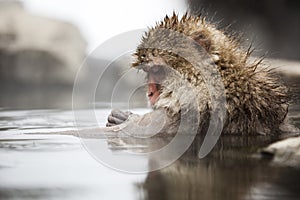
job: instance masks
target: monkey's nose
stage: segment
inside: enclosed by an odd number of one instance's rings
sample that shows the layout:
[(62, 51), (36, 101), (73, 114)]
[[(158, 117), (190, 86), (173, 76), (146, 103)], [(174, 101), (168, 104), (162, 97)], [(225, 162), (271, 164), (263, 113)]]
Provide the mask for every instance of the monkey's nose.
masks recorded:
[(149, 83), (148, 86), (148, 90), (147, 95), (152, 106), (153, 105), (156, 103), (156, 102), (160, 94), (160, 91), (159, 93), (157, 84), (153, 83)]

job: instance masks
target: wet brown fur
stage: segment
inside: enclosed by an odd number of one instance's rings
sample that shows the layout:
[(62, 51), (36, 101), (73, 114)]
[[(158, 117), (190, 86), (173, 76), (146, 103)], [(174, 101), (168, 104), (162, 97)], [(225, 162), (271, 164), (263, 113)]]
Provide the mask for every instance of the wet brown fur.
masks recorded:
[[(156, 44), (164, 47), (165, 37), (161, 36), (159, 29), (168, 29), (183, 34), (197, 42), (204, 49), (205, 49), (213, 62), (217, 67), (220, 74), (225, 88), (226, 104), (226, 110), (227, 114), (223, 134), (241, 134), (254, 135), (259, 133), (266, 134), (273, 134), (277, 133), (287, 114), (288, 102), (287, 91), (280, 81), (270, 69), (263, 64), (262, 60), (254, 61), (249, 58), (252, 52), (252, 48), (244, 49), (233, 35), (226, 35), (222, 30), (218, 30), (215, 25), (210, 23), (203, 16), (192, 16), (187, 13), (181, 19), (174, 13), (172, 17), (167, 16), (159, 23), (148, 31), (143, 38), (135, 53), (136, 60), (132, 65), (136, 67), (147, 64), (154, 64), (158, 60), (173, 69), (193, 86), (197, 94), (200, 116), (211, 108), (211, 101), (207, 87), (199, 70), (186, 60), (174, 54), (170, 51), (166, 51), (162, 49), (147, 48), (148, 45)], [(157, 109), (162, 108), (172, 110), (174, 115), (179, 112), (177, 97), (189, 91), (180, 91), (181, 84), (178, 78), (170, 78), (166, 80), (165, 84), (169, 84), (167, 91), (162, 91), (158, 101), (153, 108)], [(191, 59), (195, 58), (201, 54), (191, 50), (185, 43), (180, 51), (191, 51)]]

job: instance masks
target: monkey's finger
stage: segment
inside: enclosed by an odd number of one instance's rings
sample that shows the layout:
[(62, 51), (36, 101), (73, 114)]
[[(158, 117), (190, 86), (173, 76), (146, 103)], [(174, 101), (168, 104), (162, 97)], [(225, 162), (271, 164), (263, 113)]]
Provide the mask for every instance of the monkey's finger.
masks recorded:
[(106, 122), (106, 127), (116, 126), (116, 124), (113, 124), (108, 122), (107, 124)]
[(108, 118), (108, 122), (111, 123), (116, 124), (120, 124), (124, 122), (126, 120), (122, 120), (111, 115), (109, 115)]
[(112, 116), (121, 120), (124, 121), (128, 119), (129, 114), (128, 110), (127, 112), (124, 112), (120, 110), (115, 109), (111, 111), (111, 114)]

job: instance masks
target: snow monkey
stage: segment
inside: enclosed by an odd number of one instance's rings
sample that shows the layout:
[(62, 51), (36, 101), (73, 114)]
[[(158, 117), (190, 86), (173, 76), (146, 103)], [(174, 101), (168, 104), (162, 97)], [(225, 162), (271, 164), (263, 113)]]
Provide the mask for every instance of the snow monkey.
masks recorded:
[[(224, 125), (222, 131), (222, 135), (278, 135), (288, 111), (288, 97), (286, 88), (272, 70), (265, 66), (261, 60), (254, 60), (249, 58), (253, 50), (251, 46), (244, 49), (239, 42), (239, 38), (217, 29), (216, 25), (210, 23), (203, 16), (193, 16), (187, 13), (180, 18), (175, 13), (171, 16), (167, 16), (160, 22), (146, 32), (141, 41), (134, 54), (135, 60), (132, 64), (132, 67), (145, 71), (147, 74), (147, 81), (148, 87), (147, 96), (154, 111), (142, 116), (115, 110), (112, 111), (108, 118), (107, 127), (111, 128), (118, 127), (121, 129), (132, 123), (148, 124), (150, 119), (156, 119), (164, 113), (166, 117), (164, 126), (159, 132), (170, 132), (170, 127), (174, 127), (178, 123), (183, 112), (178, 99), (181, 98), (183, 102), (190, 97), (190, 93), (194, 92), (193, 100), (197, 105), (197, 112), (199, 112), (201, 128), (206, 125), (203, 121), (209, 120), (212, 104), (210, 94), (201, 71), (191, 61), (199, 60), (203, 53), (204, 48), (211, 61), (203, 63), (199, 66), (210, 65), (214, 65), (218, 71), (224, 88), (223, 94), (226, 99)], [(185, 41), (177, 40), (176, 33), (183, 35), (188, 38), (201, 47), (201, 49), (190, 46), (193, 44)], [(176, 53), (164, 47), (169, 46), (174, 44), (178, 48)], [(182, 82), (188, 82), (190, 89), (181, 89)], [(190, 58), (187, 59), (177, 54), (182, 52)], [(169, 30), (168, 34), (164, 34), (162, 30)], [(156, 46), (161, 48), (152, 48)]]

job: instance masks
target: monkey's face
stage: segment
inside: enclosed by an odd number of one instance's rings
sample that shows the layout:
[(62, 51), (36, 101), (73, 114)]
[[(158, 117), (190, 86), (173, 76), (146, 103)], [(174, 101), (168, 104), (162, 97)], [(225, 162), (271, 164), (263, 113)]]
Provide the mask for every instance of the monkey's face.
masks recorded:
[(166, 99), (171, 96), (171, 95), (176, 89), (177, 82), (183, 78), (183, 74), (178, 73), (177, 68), (181, 67), (185, 68), (186, 65), (185, 60), (173, 53), (162, 50), (156, 49), (152, 49), (138, 48), (136, 53), (134, 54), (135, 60), (132, 65), (134, 67), (138, 69), (142, 69), (147, 74), (146, 77), (148, 88), (147, 95), (151, 106), (156, 107), (162, 104), (160, 100), (164, 99), (163, 101), (165, 105), (167, 101)]
[(150, 104), (153, 106), (157, 101), (161, 92), (163, 89), (162, 83), (166, 76), (166, 70), (165, 66), (161, 65), (157, 65), (152, 63), (148, 63), (146, 64), (141, 66), (141, 67), (146, 73), (147, 84), (148, 86), (147, 95), (149, 99)]
[(163, 98), (164, 98), (166, 103), (166, 97), (170, 97), (171, 93), (176, 92), (178, 84), (177, 83), (181, 81), (184, 77), (184, 73), (180, 74), (176, 69), (181, 68), (179, 67), (185, 68), (185, 66), (189, 66), (191, 68), (185, 60), (178, 56), (169, 52), (164, 52), (162, 50), (160, 54), (152, 52), (156, 50), (148, 52), (144, 49), (138, 49), (138, 52), (134, 55), (136, 55), (136, 61), (131, 65), (138, 69), (142, 69), (146, 74), (146, 78), (148, 87), (147, 94), (151, 106), (163, 105), (157, 102)]

